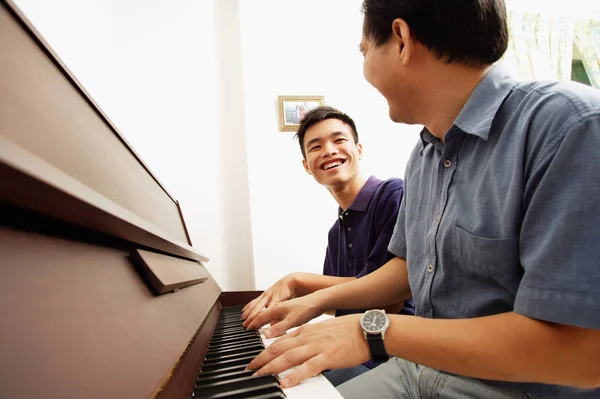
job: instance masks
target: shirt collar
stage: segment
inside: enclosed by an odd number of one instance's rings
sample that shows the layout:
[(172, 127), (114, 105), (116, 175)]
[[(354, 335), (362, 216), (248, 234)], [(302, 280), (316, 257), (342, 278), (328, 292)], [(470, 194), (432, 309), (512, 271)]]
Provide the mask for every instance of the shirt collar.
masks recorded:
[[(479, 83), (469, 98), (454, 122), (452, 129), (459, 129), (465, 133), (474, 135), (484, 140), (487, 140), (492, 123), (498, 110), (507, 96), (516, 84), (516, 80), (511, 75), (507, 67), (499, 63), (493, 66)], [(433, 135), (424, 127), (420, 134), (423, 146), (423, 150), (428, 144), (436, 145), (437, 141), (443, 148), (443, 143)]]
[(455, 121), (454, 125), (465, 133), (477, 136), (484, 140), (488, 138), (491, 126), (497, 112), (507, 96), (516, 84), (516, 80), (511, 76), (508, 69), (503, 64), (495, 64), (478, 85), (471, 95)]
[[(371, 176), (365, 183), (352, 203), (347, 210), (359, 211), (363, 212), (366, 210), (369, 203), (381, 181), (377, 178), (375, 176)], [(342, 215), (343, 209), (339, 208), (338, 215)]]

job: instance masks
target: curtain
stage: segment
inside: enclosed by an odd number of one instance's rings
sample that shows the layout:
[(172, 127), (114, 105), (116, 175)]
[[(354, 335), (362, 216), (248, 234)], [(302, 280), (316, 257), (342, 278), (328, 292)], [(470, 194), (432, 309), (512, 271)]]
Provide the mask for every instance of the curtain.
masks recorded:
[(502, 61), (511, 68), (516, 77), (523, 80), (545, 80), (549, 79), (560, 80), (570, 80), (573, 49), (574, 27), (574, 19), (564, 16), (540, 13), (531, 13), (514, 10), (509, 13), (509, 45)]
[(581, 19), (576, 21), (574, 33), (574, 41), (582, 57), (582, 61), (590, 81), (593, 87), (600, 88), (600, 20), (588, 19)]

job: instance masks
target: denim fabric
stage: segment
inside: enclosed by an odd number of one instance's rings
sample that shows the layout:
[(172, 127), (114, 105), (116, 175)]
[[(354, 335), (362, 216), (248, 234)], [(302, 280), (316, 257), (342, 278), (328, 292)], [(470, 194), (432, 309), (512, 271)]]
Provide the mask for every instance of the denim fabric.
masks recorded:
[(346, 399), (442, 399), (533, 399), (538, 397), (531, 394), (516, 390), (506, 389), (490, 386), (481, 381), (462, 377), (440, 372), (399, 358), (392, 358), (387, 362), (337, 387), (341, 395)]
[(361, 364), (361, 365), (354, 367), (339, 369), (333, 369), (322, 373), (329, 381), (332, 385), (336, 387), (341, 384), (349, 380), (370, 370), (370, 368), (366, 366)]

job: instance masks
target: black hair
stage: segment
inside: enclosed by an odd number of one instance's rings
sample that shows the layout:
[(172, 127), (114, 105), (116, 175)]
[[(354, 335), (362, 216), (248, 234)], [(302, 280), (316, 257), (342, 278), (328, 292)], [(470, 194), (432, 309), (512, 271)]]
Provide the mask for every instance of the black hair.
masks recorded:
[(327, 119), (338, 119), (350, 127), (352, 131), (352, 133), (355, 143), (358, 143), (358, 133), (354, 121), (346, 114), (332, 107), (326, 106), (320, 106), (307, 112), (302, 120), (301, 120), (299, 128), (295, 136), (298, 140), (303, 158), (306, 159), (306, 154), (304, 146), (304, 137), (308, 129), (315, 124)]
[(377, 46), (386, 43), (392, 34), (392, 22), (398, 18), (403, 19), (408, 25), (414, 38), (431, 50), (440, 59), (477, 66), (490, 65), (499, 60), (507, 49), (508, 43), (508, 32), (505, 0), (363, 0), (362, 10), (364, 14), (363, 35), (367, 40), (373, 40)]

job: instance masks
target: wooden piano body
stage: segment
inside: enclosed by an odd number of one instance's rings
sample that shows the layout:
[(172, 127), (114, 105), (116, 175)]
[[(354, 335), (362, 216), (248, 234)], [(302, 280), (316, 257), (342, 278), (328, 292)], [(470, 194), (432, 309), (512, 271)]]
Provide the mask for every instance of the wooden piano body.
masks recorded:
[(189, 398), (222, 307), (248, 303), (258, 292), (223, 292), (202, 264), (207, 259), (192, 246), (179, 206), (13, 3), (1, 0), (0, 5), (0, 398)]

